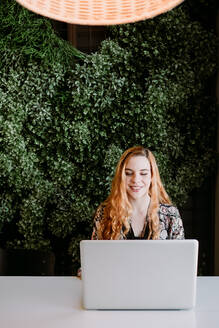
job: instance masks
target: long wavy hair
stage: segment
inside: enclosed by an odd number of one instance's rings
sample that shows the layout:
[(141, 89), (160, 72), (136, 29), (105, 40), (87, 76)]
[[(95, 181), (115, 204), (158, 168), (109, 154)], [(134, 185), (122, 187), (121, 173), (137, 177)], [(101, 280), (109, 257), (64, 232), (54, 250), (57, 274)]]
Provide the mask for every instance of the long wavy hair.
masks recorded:
[(150, 202), (147, 215), (148, 220), (147, 224), (149, 229), (148, 239), (158, 239), (159, 237), (160, 227), (158, 213), (159, 205), (160, 203), (167, 204), (171, 204), (170, 199), (163, 186), (155, 158), (150, 150), (140, 146), (136, 146), (126, 150), (121, 157), (117, 165), (116, 171), (112, 183), (111, 191), (108, 197), (103, 204), (104, 211), (103, 216), (103, 220), (100, 221), (100, 231), (101, 239), (119, 239), (121, 234), (122, 228), (124, 233), (126, 236), (130, 229), (129, 219), (132, 214), (132, 207), (128, 199), (125, 181), (126, 178), (125, 171), (126, 164), (129, 159), (134, 156), (144, 156), (149, 160), (151, 171), (151, 183), (149, 189)]

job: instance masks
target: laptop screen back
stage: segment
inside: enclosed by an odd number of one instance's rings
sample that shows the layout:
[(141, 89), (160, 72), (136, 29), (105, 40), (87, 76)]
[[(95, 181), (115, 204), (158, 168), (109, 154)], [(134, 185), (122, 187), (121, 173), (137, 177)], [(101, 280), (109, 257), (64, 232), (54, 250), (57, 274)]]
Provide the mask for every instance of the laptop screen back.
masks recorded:
[(83, 295), (83, 304), (86, 309), (184, 309), (191, 308), (195, 305), (198, 250), (198, 240), (85, 240), (80, 242), (82, 275)]

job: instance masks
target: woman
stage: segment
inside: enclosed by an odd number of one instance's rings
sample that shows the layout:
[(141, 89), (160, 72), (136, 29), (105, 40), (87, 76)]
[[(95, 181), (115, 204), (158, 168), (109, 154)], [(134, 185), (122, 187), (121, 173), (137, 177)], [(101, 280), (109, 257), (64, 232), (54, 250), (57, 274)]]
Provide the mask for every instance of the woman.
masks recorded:
[(177, 208), (173, 206), (162, 184), (155, 159), (151, 151), (140, 146), (136, 146), (126, 150), (121, 157), (118, 163), (112, 185), (111, 191), (108, 197), (98, 208), (94, 217), (94, 227), (92, 235), (92, 239), (110, 239), (114, 240), (123, 239), (184, 239), (184, 231), (182, 222)]

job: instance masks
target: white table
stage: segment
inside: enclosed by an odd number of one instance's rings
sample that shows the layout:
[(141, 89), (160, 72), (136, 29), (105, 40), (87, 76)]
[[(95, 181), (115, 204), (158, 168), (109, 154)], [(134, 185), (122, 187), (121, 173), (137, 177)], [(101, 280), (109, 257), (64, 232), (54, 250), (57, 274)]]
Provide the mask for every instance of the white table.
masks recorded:
[(81, 306), (81, 281), (75, 277), (0, 277), (0, 328), (91, 328), (147, 328), (219, 328), (219, 277), (199, 277), (197, 283), (197, 303), (194, 310), (169, 311), (148, 311), (144, 310), (136, 311), (85, 311)]

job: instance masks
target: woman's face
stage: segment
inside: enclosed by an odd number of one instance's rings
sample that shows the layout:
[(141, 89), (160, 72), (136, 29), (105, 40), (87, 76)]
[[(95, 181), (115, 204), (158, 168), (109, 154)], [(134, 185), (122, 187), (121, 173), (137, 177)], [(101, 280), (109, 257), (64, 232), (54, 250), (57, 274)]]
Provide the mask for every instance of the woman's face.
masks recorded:
[(149, 188), (151, 183), (151, 171), (150, 164), (148, 160), (145, 156), (141, 155), (143, 156), (133, 156), (129, 158), (125, 166), (125, 177), (126, 189), (128, 196), (129, 199), (136, 200), (145, 197), (148, 193)]

